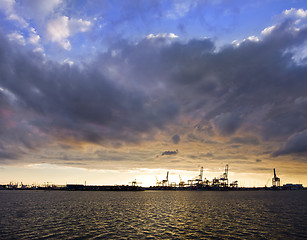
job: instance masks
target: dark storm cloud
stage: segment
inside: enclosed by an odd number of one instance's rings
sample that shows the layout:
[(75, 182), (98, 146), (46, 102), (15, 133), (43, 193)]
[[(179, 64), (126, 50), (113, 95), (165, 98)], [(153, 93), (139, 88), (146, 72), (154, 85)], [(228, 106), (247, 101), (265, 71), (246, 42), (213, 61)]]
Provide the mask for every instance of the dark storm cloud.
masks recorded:
[(172, 137), (172, 141), (174, 144), (178, 144), (180, 141), (180, 136), (177, 134)]
[[(274, 31), (263, 39), (257, 42), (246, 40), (238, 46), (227, 46), (217, 52), (213, 52), (213, 48), (200, 47), (199, 51), (194, 50), (194, 44), (188, 43), (179, 47), (174, 44), (161, 55), (167, 55), (169, 89), (173, 90), (177, 96), (182, 108), (182, 112), (197, 117), (202, 117), (211, 123), (216, 134), (223, 136), (231, 136), (239, 132), (251, 132), (266, 140), (284, 140), (293, 133), (302, 131), (307, 128), (307, 112), (303, 110), (306, 102), (307, 82), (307, 65), (296, 64), (293, 60), (294, 56), (292, 50), (304, 44), (307, 39), (307, 32), (306, 28), (296, 31), (291, 21), (287, 21), (275, 27)], [(257, 140), (253, 139), (249, 144), (258, 144)]]
[[(145, 38), (136, 44), (120, 39), (112, 43), (108, 50), (89, 63), (81, 66), (71, 66), (50, 61), (10, 43), (4, 37), (0, 37), (0, 104), (1, 108), (0, 129), (2, 144), (6, 147), (16, 144), (28, 149), (33, 149), (43, 143), (50, 141), (54, 138), (103, 144), (118, 141), (130, 143), (154, 139), (155, 130), (166, 131), (169, 124), (180, 128), (179, 116), (204, 122), (204, 129), (211, 129), (210, 137), (214, 139), (214, 134), (231, 138), (229, 142), (236, 143), (257, 145), (258, 139), (284, 141), (292, 135), (285, 147), (276, 152), (275, 155), (303, 152), (305, 148), (297, 139), (304, 140), (307, 127), (306, 95), (307, 91), (307, 66), (294, 63), (292, 50), (302, 45), (307, 39), (307, 29), (295, 30), (292, 21), (286, 21), (278, 26), (262, 40), (257, 42), (246, 40), (238, 46), (227, 46), (217, 51), (214, 43), (211, 39), (194, 40), (184, 43), (162, 36), (158, 38)], [(257, 138), (237, 137), (238, 133), (257, 136)], [(181, 139), (175, 135), (172, 140), (176, 145)], [(175, 154), (177, 151), (166, 151), (162, 155)], [(191, 139), (192, 134), (186, 133)]]
[(2, 158), (3, 159), (14, 159), (18, 158), (18, 154), (10, 152), (0, 151), (0, 162)]
[(207, 153), (202, 155), (204, 157), (213, 158), (215, 156), (211, 153)]
[(276, 156), (283, 155), (294, 153), (303, 153), (307, 154), (307, 130), (304, 131), (299, 133), (294, 134), (291, 136), (289, 138), (283, 147), (281, 148), (277, 151), (273, 153), (273, 156), (278, 157)]
[(162, 154), (162, 156), (165, 155), (176, 155), (178, 152), (178, 150), (174, 150), (176, 151), (166, 151), (162, 152), (161, 156)]
[[(23, 142), (26, 147), (30, 147), (31, 137), (26, 137), (29, 135), (24, 127), (37, 129), (44, 134), (70, 140), (100, 143), (105, 140), (118, 139), (129, 142), (140, 142), (140, 133), (149, 133), (152, 129), (164, 127), (164, 123), (175, 118), (178, 112), (178, 107), (176, 103), (166, 97), (162, 99), (151, 99), (150, 95), (137, 90), (121, 87), (116, 82), (104, 75), (96, 65), (84, 65), (82, 70), (77, 67), (59, 64), (50, 61), (46, 62), (38, 55), (19, 49), (17, 45), (15, 50), (2, 36), (0, 51), (0, 65), (1, 77), (0, 82), (1, 92), (1, 104), (8, 109), (2, 108), (1, 123), (6, 120), (7, 124), (1, 124), (2, 139), (9, 138), (10, 132), (15, 132), (19, 137), (19, 142)], [(6, 118), (6, 112), (11, 112), (24, 121), (13, 121), (12, 116)], [(4, 91), (11, 95), (11, 101), (4, 99)], [(9, 124), (14, 125), (9, 128)]]
[(234, 144), (232, 143), (242, 144), (259, 145), (259, 141), (258, 138), (252, 136), (248, 136), (246, 137), (232, 137), (229, 142), (229, 143)]
[(212, 123), (214, 127), (214, 128), (219, 135), (225, 136), (229, 136), (235, 133), (237, 129), (239, 129), (242, 123), (242, 119), (241, 119), (240, 115), (234, 112), (235, 113), (226, 112), (228, 113), (222, 113), (219, 115), (212, 119)]

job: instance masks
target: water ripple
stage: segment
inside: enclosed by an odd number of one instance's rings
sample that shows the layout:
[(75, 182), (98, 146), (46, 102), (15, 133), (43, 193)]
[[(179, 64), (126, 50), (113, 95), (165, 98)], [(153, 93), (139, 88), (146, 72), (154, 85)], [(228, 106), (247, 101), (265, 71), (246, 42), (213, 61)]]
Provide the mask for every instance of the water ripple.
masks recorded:
[(68, 192), (0, 191), (0, 239), (243, 239), (306, 239), (307, 191), (270, 192), (190, 192), (186, 191), (172, 192), (147, 191), (143, 192)]

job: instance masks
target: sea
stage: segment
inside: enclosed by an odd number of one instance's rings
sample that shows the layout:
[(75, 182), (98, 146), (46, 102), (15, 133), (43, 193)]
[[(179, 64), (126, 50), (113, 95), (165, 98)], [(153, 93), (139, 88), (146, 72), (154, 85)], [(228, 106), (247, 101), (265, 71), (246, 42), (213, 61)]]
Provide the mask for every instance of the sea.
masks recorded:
[(78, 191), (15, 191), (1, 190), (0, 195), (0, 240), (13, 239), (307, 239), (307, 191), (303, 190), (297, 191), (156, 191), (118, 192), (104, 191), (100, 192)]

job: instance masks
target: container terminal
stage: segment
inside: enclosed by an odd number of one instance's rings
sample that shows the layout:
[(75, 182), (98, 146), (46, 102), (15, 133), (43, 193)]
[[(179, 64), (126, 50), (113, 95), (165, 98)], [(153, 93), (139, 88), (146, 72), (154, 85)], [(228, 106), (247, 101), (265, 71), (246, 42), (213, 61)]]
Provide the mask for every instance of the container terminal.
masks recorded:
[(169, 182), (169, 171), (167, 171), (165, 179), (159, 181), (156, 176), (156, 185), (148, 187), (142, 187), (136, 179), (129, 183), (129, 185), (93, 185), (79, 184), (54, 185), (47, 182), (43, 185), (24, 185), (21, 183), (14, 183), (10, 182), (10, 184), (0, 185), (0, 190), (43, 190), (82, 191), (134, 191), (157, 190), (180, 190), (220, 191), (245, 191), (268, 190), (307, 190), (302, 184), (296, 184), (288, 183), (281, 186), (280, 183), (280, 179), (277, 175), (274, 167), (273, 172), (272, 184), (270, 187), (266, 186), (262, 187), (239, 187), (237, 179), (229, 183), (229, 176), (228, 178), (229, 167), (226, 163), (224, 172), (218, 177), (213, 178), (211, 181), (203, 177), (203, 167), (200, 168), (199, 175), (191, 179), (186, 182), (182, 180), (181, 176), (179, 174), (180, 183), (173, 182)]

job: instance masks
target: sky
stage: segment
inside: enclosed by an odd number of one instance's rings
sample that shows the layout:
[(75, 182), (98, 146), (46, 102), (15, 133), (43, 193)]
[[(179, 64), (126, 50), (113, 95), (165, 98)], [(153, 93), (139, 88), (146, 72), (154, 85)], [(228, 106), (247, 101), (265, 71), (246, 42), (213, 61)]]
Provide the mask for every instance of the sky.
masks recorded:
[(127, 184), (136, 178), (143, 186), (155, 185), (157, 179), (165, 179), (168, 170), (170, 182), (179, 182), (179, 174), (185, 182), (198, 175), (200, 167), (204, 166), (204, 177), (209, 180), (221, 175), (228, 163), (230, 181), (239, 180), (239, 186), (270, 186), (274, 167), (282, 184), (295, 183), (307, 184), (307, 4), (305, 0), (195, 0), (191, 1), (171, 0), (152, 1), (140, 0), (111, 1), (105, 0), (86, 1), (60, 0), (0, 0), (0, 184), (6, 184), (10, 182), (64, 184), (68, 183), (89, 184)]

